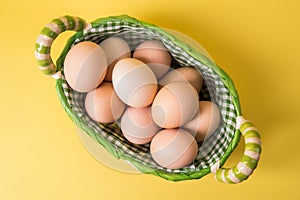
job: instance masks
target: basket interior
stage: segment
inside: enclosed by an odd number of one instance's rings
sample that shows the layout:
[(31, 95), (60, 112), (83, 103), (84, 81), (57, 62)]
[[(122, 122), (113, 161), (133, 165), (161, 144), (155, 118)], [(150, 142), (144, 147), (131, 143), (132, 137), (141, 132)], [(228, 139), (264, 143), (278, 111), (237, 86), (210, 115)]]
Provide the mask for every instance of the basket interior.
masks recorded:
[[(195, 161), (188, 166), (180, 169), (166, 169), (156, 164), (151, 157), (149, 149), (149, 144), (143, 145), (135, 145), (126, 140), (122, 135), (117, 123), (107, 124), (100, 124), (89, 118), (85, 111), (84, 102), (86, 94), (77, 92), (71, 89), (63, 78), (62, 88), (67, 102), (68, 107), (70, 107), (76, 118), (80, 119), (80, 126), (85, 127), (89, 129), (88, 133), (96, 134), (98, 142), (103, 144), (103, 142), (110, 144), (113, 149), (128, 160), (134, 161), (154, 170), (162, 170), (169, 173), (189, 173), (209, 168), (210, 169), (215, 162), (221, 159), (232, 140), (235, 133), (235, 126), (236, 112), (233, 100), (228, 89), (222, 81), (219, 75), (211, 68), (202, 63), (174, 42), (174, 38), (170, 38), (153, 28), (140, 24), (121, 20), (117, 22), (107, 22), (86, 30), (75, 39), (71, 46), (82, 41), (92, 41), (98, 44), (105, 39), (112, 36), (116, 36), (121, 37), (127, 41), (131, 49), (135, 49), (137, 45), (144, 41), (153, 39), (162, 41), (165, 46), (169, 51), (172, 56), (172, 67), (175, 68), (183, 66), (193, 66), (202, 74), (205, 84), (199, 94), (201, 100), (209, 100), (217, 104), (221, 113), (221, 121), (220, 125), (213, 135), (205, 140), (203, 143), (199, 144), (199, 152)], [(63, 65), (61, 67), (63, 74)]]

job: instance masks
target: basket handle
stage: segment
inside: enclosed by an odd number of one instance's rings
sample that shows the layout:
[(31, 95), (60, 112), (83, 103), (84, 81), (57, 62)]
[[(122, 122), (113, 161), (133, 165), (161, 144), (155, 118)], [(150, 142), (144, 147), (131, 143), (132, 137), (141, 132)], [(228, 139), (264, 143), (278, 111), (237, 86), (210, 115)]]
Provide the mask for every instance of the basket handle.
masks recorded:
[(258, 163), (260, 157), (261, 149), (261, 140), (258, 131), (252, 122), (243, 118), (241, 115), (237, 119), (237, 127), (241, 132), (244, 137), (245, 141), (245, 148), (243, 156), (241, 161), (237, 165), (232, 168), (221, 168), (216, 170), (215, 177), (218, 181), (225, 183), (229, 183), (233, 184), (235, 183), (239, 183), (245, 180), (252, 174)]
[(55, 64), (53, 62), (50, 55), (51, 47), (53, 42), (59, 34), (65, 31), (70, 30), (77, 31), (75, 32), (81, 31), (87, 26), (86, 21), (78, 17), (70, 16), (67, 15), (56, 19), (54, 19), (50, 22), (41, 30), (39, 35), (37, 38), (35, 46), (35, 56), (39, 67), (42, 72), (47, 75), (53, 75), (57, 72), (57, 68)]

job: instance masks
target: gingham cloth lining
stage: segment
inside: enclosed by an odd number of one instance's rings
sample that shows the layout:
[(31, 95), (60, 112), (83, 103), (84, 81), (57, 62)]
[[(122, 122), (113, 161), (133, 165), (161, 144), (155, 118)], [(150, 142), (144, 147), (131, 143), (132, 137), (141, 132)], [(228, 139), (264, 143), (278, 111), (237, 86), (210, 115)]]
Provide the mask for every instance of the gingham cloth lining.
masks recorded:
[(97, 134), (113, 144), (116, 151), (124, 153), (134, 160), (155, 170), (157, 169), (172, 173), (179, 173), (194, 172), (203, 169), (212, 167), (215, 162), (219, 160), (223, 156), (235, 133), (235, 124), (236, 114), (230, 93), (218, 75), (210, 68), (204, 65), (184, 51), (181, 47), (174, 44), (170, 39), (158, 32), (148, 27), (137, 24), (121, 21), (117, 22), (109, 22), (98, 27), (85, 30), (83, 36), (76, 39), (73, 45), (82, 41), (91, 41), (99, 43), (106, 38), (112, 36), (117, 36), (121, 37), (127, 41), (131, 49), (135, 49), (136, 46), (144, 40), (155, 39), (162, 41), (173, 57), (181, 66), (193, 66), (200, 71), (204, 79), (206, 86), (201, 90), (200, 95), (201, 100), (209, 99), (218, 105), (222, 116), (222, 121), (219, 127), (215, 133), (201, 144), (198, 155), (194, 162), (188, 166), (180, 169), (166, 169), (157, 165), (153, 160), (149, 152), (149, 144), (143, 145), (135, 145), (127, 141), (122, 135), (117, 123), (106, 125), (100, 124), (94, 121), (86, 114), (84, 106), (85, 94), (77, 92), (68, 87), (63, 75), (63, 90), (69, 104), (79, 117)]

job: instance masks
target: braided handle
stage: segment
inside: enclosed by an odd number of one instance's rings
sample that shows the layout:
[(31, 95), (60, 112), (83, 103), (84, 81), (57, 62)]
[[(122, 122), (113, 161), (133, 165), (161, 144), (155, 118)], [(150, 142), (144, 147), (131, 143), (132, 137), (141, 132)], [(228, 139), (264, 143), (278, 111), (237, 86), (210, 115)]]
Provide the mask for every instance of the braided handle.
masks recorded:
[(40, 34), (37, 38), (35, 46), (35, 55), (37, 62), (38, 65), (40, 69), (44, 74), (51, 75), (55, 74), (57, 70), (57, 68), (53, 62), (50, 55), (51, 47), (53, 42), (59, 34), (67, 30), (80, 31), (81, 31), (85, 28), (86, 24), (86, 22), (82, 19), (78, 17), (70, 16), (64, 16), (53, 20), (49, 23), (41, 30)]
[(240, 115), (237, 119), (237, 127), (241, 132), (244, 137), (245, 141), (245, 150), (241, 161), (237, 165), (232, 168), (227, 169), (221, 168), (217, 170), (215, 174), (215, 178), (219, 181), (225, 183), (239, 183), (245, 180), (252, 174), (254, 170), (257, 166), (260, 156), (261, 150), (261, 141), (260, 136), (256, 128), (253, 123), (248, 120), (246, 120)]

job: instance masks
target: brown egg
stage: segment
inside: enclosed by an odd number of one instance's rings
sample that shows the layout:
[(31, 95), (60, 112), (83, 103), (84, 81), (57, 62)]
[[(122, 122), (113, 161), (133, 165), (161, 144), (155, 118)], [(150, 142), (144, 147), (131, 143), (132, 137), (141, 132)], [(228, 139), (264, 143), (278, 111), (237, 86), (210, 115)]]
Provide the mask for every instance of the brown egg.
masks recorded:
[(154, 122), (161, 127), (166, 128), (175, 128), (180, 126), (186, 123), (192, 119), (196, 114), (199, 108), (198, 104), (199, 98), (195, 88), (191, 86), (188, 82), (174, 82), (168, 84), (161, 89), (157, 94), (152, 104), (152, 108), (151, 112)]
[(108, 65), (107, 73), (104, 80), (107, 81), (112, 81), (112, 72), (115, 65), (118, 61), (124, 58), (130, 58), (131, 56), (131, 51), (129, 46), (125, 40), (119, 37), (109, 37), (100, 43), (101, 48), (102, 47), (106, 54)]
[(64, 72), (66, 80), (70, 87), (79, 92), (88, 92), (93, 90), (98, 87), (103, 80), (106, 74), (107, 70), (107, 61), (106, 56), (104, 50), (100, 46), (95, 43), (87, 41), (85, 41), (77, 44), (70, 49), (65, 58), (64, 65)]
[(98, 88), (88, 93), (85, 100), (85, 107), (88, 114), (92, 119), (100, 123), (109, 123), (113, 122), (119, 118), (122, 114), (125, 109), (125, 105), (114, 92), (112, 84), (108, 82), (103, 82)]
[(151, 115), (151, 110), (149, 106), (148, 107), (136, 108), (132, 107), (128, 107), (124, 113), (121, 119), (121, 126), (122, 132), (125, 138), (129, 140), (131, 142), (137, 144), (145, 144), (150, 142), (153, 137), (160, 129), (153, 121)]
[(152, 140), (150, 146), (150, 150), (152, 157), (156, 163), (163, 167), (170, 169), (176, 169), (184, 167), (188, 165), (193, 162), (197, 155), (198, 151), (198, 147), (195, 138), (191, 134), (186, 131), (182, 129), (164, 129), (155, 135)]
[(158, 86), (156, 78), (154, 74), (150, 68), (146, 64), (141, 61), (137, 59), (131, 58), (126, 58), (117, 62), (113, 70), (112, 78), (112, 82), (117, 95), (118, 95), (123, 102), (132, 107), (143, 107), (147, 106), (151, 104), (156, 94)]
[(139, 59), (145, 63), (151, 68), (155, 75), (157, 79), (161, 78), (169, 69), (171, 62), (171, 56), (168, 51), (163, 44), (163, 43), (157, 40), (149, 40), (140, 44), (135, 50), (133, 54), (133, 58)]
[(220, 121), (220, 112), (217, 105), (209, 101), (199, 101), (199, 111), (197, 115), (190, 121), (182, 126), (185, 129), (193, 135), (194, 135), (197, 141), (198, 142), (202, 141), (206, 138), (204, 137), (209, 137), (211, 134), (215, 132), (219, 125)]
[(168, 83), (180, 81), (188, 81), (197, 91), (198, 92), (200, 91), (203, 84), (203, 79), (199, 71), (193, 67), (187, 67), (189, 66), (185, 67), (181, 67), (176, 69), (171, 69), (159, 82), (159, 84), (161, 87), (168, 84)]

